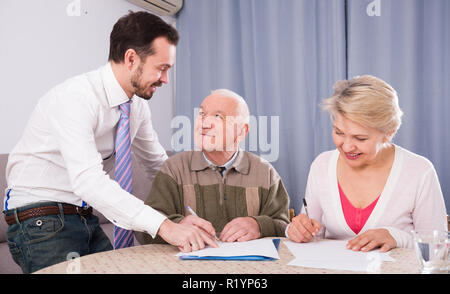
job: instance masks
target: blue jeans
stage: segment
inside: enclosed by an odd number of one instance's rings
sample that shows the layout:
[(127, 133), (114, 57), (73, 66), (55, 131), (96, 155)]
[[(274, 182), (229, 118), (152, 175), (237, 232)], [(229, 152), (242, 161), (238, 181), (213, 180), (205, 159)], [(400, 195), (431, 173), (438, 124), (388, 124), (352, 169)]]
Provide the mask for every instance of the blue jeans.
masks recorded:
[(7, 239), (10, 251), (14, 260), (21, 268), (24, 273), (31, 273), (48, 266), (62, 262), (77, 256), (81, 256), (113, 249), (111, 243), (99, 225), (97, 216), (92, 215), (82, 216), (78, 214), (64, 215), (62, 208), (60, 203), (52, 202), (47, 202), (43, 203), (38, 203), (6, 211), (4, 211), (5, 215), (15, 214), (30, 208), (45, 206), (56, 205), (60, 206), (60, 214), (35, 217), (18, 223), (16, 218), (16, 223), (8, 227), (7, 232)]

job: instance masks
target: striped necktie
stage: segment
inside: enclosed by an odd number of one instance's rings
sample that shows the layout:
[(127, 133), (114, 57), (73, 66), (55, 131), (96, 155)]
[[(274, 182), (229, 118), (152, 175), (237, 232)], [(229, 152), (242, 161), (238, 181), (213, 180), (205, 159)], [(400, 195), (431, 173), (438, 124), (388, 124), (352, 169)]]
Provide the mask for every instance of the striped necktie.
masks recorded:
[[(131, 155), (130, 123), (130, 107), (131, 99), (128, 102), (124, 103), (119, 106), (121, 112), (116, 134), (115, 149), (116, 154), (115, 161), (115, 179), (123, 189), (130, 193), (132, 192), (132, 178)], [(133, 246), (134, 237), (133, 235), (133, 231), (114, 226), (114, 249), (124, 248)]]

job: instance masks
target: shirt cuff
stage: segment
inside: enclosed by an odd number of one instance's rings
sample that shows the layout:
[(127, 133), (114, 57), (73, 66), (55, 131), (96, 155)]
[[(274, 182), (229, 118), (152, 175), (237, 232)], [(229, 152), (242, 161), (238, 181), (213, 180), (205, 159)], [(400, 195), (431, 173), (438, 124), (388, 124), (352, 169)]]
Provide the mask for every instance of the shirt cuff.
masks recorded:
[(402, 248), (414, 248), (413, 245), (413, 239), (412, 234), (393, 227), (382, 227), (382, 228), (387, 230), (397, 243), (397, 247)]
[(285, 237), (288, 238), (289, 238), (288, 233), (289, 228), (291, 224), (289, 223), (286, 228), (285, 231)]
[(159, 228), (162, 223), (167, 217), (161, 213), (151, 207), (146, 205), (142, 211), (134, 218), (134, 227), (133, 225), (134, 230), (143, 232), (149, 234), (154, 238), (156, 237)]

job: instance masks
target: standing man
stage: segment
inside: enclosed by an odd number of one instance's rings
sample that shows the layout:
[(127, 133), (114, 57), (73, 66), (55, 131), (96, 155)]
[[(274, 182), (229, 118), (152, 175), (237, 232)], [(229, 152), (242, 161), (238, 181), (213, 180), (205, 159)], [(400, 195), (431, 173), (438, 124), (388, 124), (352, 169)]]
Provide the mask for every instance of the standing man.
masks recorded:
[[(177, 246), (183, 251), (188, 251), (192, 242), (202, 239), (205, 244), (216, 245), (212, 237), (194, 225), (176, 224), (132, 195), (131, 150), (144, 165), (149, 179), (153, 178), (167, 157), (153, 128), (147, 102), (160, 85), (168, 83), (168, 69), (174, 65), (179, 32), (158, 17), (146, 12), (131, 12), (118, 20), (114, 26), (110, 36), (109, 62), (97, 70), (74, 77), (53, 88), (39, 100), (22, 137), (9, 156), (6, 173), (8, 186), (4, 203), (4, 214), (8, 224), (7, 237), (13, 258), (26, 274), (66, 260), (68, 253), (75, 252), (82, 255), (114, 249), (99, 225), (98, 218), (91, 214), (93, 206), (115, 225), (114, 240), (116, 248), (131, 246), (133, 238), (132, 231), (142, 231), (154, 236), (158, 235), (169, 243)], [(111, 180), (103, 169), (103, 162), (113, 157), (115, 152), (115, 180)]]

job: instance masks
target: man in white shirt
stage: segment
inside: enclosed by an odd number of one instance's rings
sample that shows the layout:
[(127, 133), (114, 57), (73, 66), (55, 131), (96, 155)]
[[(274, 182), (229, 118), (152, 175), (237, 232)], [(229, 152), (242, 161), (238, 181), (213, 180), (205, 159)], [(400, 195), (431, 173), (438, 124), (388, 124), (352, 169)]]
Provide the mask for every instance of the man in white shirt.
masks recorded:
[(109, 62), (97, 70), (74, 77), (53, 88), (39, 100), (22, 137), (10, 154), (6, 171), (8, 186), (4, 203), (5, 219), (9, 225), (7, 235), (11, 253), (24, 272), (29, 273), (50, 265), (64, 261), (72, 251), (82, 255), (113, 249), (111, 243), (99, 226), (97, 217), (91, 215), (93, 206), (117, 226), (129, 230), (145, 232), (153, 236), (159, 235), (169, 243), (177, 246), (183, 251), (191, 250), (190, 244), (200, 242), (216, 246), (214, 239), (210, 234), (192, 225), (176, 224), (125, 190), (115, 181), (110, 179), (103, 168), (104, 161), (114, 159), (117, 125), (122, 113), (118, 106), (131, 100), (129, 115), (129, 136), (131, 140), (131, 150), (144, 164), (150, 182), (167, 158), (165, 151), (159, 142), (153, 127), (147, 102), (159, 86), (168, 82), (167, 70), (174, 64), (179, 32), (158, 17), (142, 11), (132, 12), (118, 20), (111, 32)]

